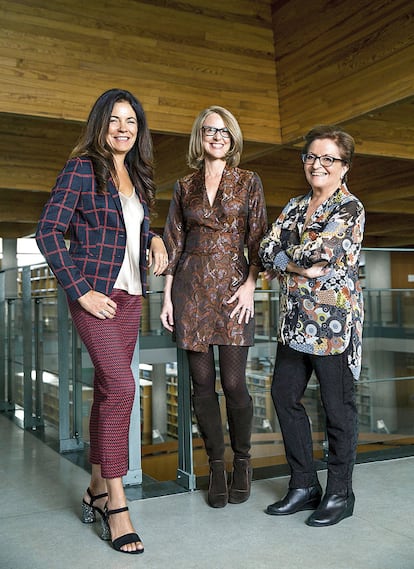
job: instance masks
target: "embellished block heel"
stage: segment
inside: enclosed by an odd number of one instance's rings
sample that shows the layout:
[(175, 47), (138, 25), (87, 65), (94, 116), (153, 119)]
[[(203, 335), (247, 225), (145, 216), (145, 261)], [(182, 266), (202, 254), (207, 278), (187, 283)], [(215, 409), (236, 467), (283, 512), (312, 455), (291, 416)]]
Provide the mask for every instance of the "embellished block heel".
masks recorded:
[(87, 492), (90, 498), (90, 502), (88, 504), (83, 498), (82, 503), (81, 522), (88, 524), (94, 523), (96, 520), (96, 511), (100, 514), (101, 518), (105, 515), (102, 509), (98, 507), (93, 505), (94, 501), (103, 498), (108, 497), (108, 493), (105, 493), (94, 496), (88, 487)]
[[(137, 542), (141, 542), (141, 539), (137, 533), (129, 533), (119, 537), (112, 541), (112, 545), (115, 550), (122, 553), (133, 554), (140, 554), (144, 552), (144, 548), (131, 551), (125, 551), (121, 549), (122, 546)], [(109, 517), (129, 510), (127, 506), (117, 509), (113, 510), (108, 510), (106, 506), (101, 520), (101, 524), (102, 530), (101, 539), (106, 540), (111, 540), (111, 533), (109, 525)]]
[(105, 514), (101, 517), (101, 533), (100, 538), (105, 541), (110, 541), (111, 539), (111, 534), (108, 522), (106, 517)]

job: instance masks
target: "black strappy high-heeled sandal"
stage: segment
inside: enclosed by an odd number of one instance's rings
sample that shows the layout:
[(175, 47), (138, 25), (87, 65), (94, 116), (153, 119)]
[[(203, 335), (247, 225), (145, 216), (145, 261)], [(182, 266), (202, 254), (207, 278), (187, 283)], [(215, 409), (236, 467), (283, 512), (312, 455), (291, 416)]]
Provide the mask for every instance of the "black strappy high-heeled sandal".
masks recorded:
[(88, 487), (87, 492), (90, 498), (90, 502), (88, 504), (83, 498), (82, 503), (81, 522), (88, 524), (96, 522), (96, 510), (100, 515), (102, 519), (104, 516), (104, 511), (100, 508), (93, 505), (94, 501), (106, 497), (108, 497), (108, 493), (105, 493), (94, 496)]
[[(144, 548), (131, 551), (125, 551), (121, 549), (121, 547), (128, 544), (137, 542), (141, 542), (141, 539), (137, 533), (129, 533), (119, 537), (112, 541), (112, 545), (115, 550), (123, 553), (132, 554), (140, 554), (144, 552)], [(111, 540), (111, 531), (109, 525), (109, 517), (116, 514), (130, 510), (127, 506), (118, 509), (112, 510), (108, 510), (106, 505), (105, 507), (104, 514), (101, 520), (102, 528), (102, 532), (101, 539), (106, 540)]]

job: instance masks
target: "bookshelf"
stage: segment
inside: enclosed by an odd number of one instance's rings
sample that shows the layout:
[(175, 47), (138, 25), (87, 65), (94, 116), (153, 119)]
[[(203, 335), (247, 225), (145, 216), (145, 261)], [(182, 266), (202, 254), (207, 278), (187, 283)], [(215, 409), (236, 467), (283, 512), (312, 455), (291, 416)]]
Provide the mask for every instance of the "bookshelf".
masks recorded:
[(253, 432), (263, 432), (267, 430), (269, 425), (272, 424), (272, 419), (274, 415), (273, 403), (271, 397), (271, 390), (272, 376), (268, 372), (257, 370), (248, 370), (246, 376), (247, 386), (253, 401), (253, 423), (252, 428)]
[(177, 376), (169, 375), (167, 381), (166, 385), (167, 393), (167, 435), (173, 438), (178, 438), (178, 395)]

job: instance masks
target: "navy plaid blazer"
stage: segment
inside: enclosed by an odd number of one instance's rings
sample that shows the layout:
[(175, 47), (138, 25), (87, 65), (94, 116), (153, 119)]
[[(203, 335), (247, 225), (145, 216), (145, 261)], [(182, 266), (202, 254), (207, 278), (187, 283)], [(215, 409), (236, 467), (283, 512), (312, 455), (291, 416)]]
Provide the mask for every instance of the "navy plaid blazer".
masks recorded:
[[(57, 279), (70, 300), (75, 300), (92, 289), (110, 296), (122, 264), (126, 245), (126, 230), (119, 195), (111, 179), (108, 183), (108, 191), (102, 195), (96, 191), (96, 180), (91, 159), (84, 157), (78, 157), (69, 160), (59, 175), (41, 215), (36, 232), (36, 240), (39, 248)], [(140, 261), (140, 274), (144, 296), (146, 292), (147, 248), (152, 238), (157, 235), (149, 229), (149, 209), (143, 197), (137, 192), (144, 209), (144, 219), (141, 226)], [(65, 242), (65, 234), (70, 230), (70, 246), (68, 251)]]

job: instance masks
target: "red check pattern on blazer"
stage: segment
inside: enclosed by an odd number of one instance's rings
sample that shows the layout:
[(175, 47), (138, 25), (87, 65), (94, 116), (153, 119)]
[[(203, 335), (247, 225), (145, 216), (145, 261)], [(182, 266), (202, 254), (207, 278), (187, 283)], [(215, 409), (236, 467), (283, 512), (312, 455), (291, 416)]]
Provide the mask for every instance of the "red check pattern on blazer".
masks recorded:
[[(109, 295), (119, 273), (125, 253), (126, 241), (126, 230), (119, 195), (112, 181), (108, 181), (108, 191), (103, 194), (97, 193), (95, 177), (91, 160), (86, 157), (69, 159), (59, 175), (50, 197), (43, 209), (37, 228), (36, 239), (38, 246), (63, 289), (71, 300), (75, 300), (89, 291), (94, 290)], [(147, 248), (154, 234), (149, 228), (149, 212), (148, 207), (142, 196), (137, 192), (144, 209), (144, 218), (141, 228), (140, 259), (140, 272), (143, 294), (146, 292)], [(70, 246), (68, 251), (64, 237), (68, 230), (70, 231)]]

